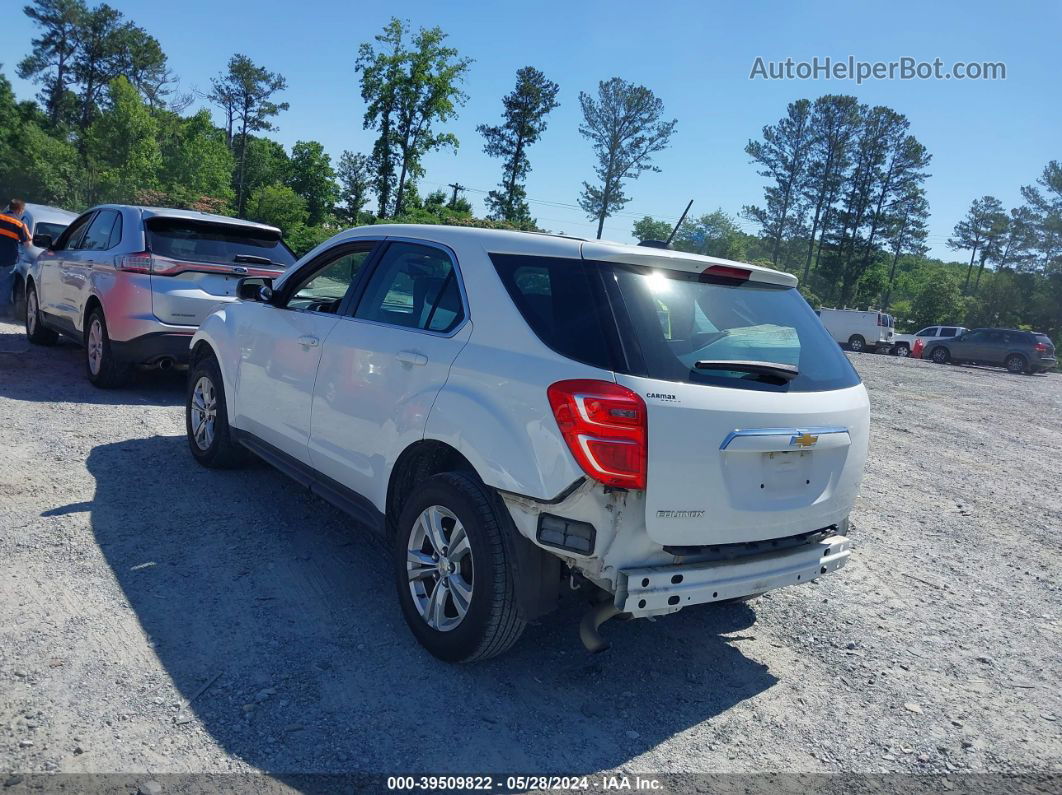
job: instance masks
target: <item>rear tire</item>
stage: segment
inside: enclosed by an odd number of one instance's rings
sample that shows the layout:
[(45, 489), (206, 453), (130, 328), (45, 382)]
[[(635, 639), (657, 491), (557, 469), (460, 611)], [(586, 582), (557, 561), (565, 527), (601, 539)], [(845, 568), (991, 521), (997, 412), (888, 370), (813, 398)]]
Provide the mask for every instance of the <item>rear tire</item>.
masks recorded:
[(517, 610), (514, 577), (504, 536), (505, 528), (495, 497), (471, 474), (453, 472), (433, 476), (417, 487), (402, 509), (394, 539), (394, 568), (400, 605), (406, 622), (419, 643), (437, 658), (449, 662), (469, 662), (493, 657), (511, 648), (526, 627)]
[(44, 326), (39, 306), (39, 300), (34, 286), (30, 284), (27, 291), (26, 308), (24, 316), (27, 339), (32, 344), (47, 346), (55, 345), (59, 337), (58, 333)]
[(936, 347), (931, 352), (930, 357), (932, 361), (938, 364), (947, 364), (950, 360), (950, 353), (945, 347)]
[(185, 413), (187, 439), (192, 455), (199, 464), (208, 468), (238, 468), (248, 463), (250, 456), (249, 452), (233, 438), (228, 420), (227, 405), (219, 366), (214, 356), (209, 355), (194, 364), (189, 371)]
[(1028, 366), (1025, 357), (1019, 354), (1011, 354), (1005, 361), (1005, 366), (1008, 371), (1015, 374), (1026, 373), (1028, 372)]
[(19, 318), (25, 319), (26, 315), (26, 300), (25, 283), (23, 279), (16, 276), (12, 289), (11, 299), (14, 316), (16, 323)]
[(848, 342), (850, 350), (857, 352), (863, 352), (866, 347), (866, 343), (865, 338), (861, 335), (856, 334), (851, 336)]
[(103, 311), (99, 305), (90, 311), (84, 334), (84, 341), (86, 357), (86, 371), (89, 381), (98, 388), (109, 389), (123, 387), (129, 380), (132, 369), (127, 363), (118, 360), (115, 355), (109, 337)]

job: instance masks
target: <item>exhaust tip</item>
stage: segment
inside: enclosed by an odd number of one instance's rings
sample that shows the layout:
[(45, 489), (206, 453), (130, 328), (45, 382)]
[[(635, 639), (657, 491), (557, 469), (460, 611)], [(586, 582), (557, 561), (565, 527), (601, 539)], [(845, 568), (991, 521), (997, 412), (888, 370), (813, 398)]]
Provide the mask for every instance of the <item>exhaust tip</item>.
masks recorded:
[(157, 362), (157, 367), (161, 370), (169, 370), (174, 366), (175, 362), (173, 358), (168, 357), (164, 357)]
[(599, 632), (599, 628), (603, 623), (621, 612), (614, 604), (604, 603), (593, 608), (586, 613), (580, 623), (580, 639), (587, 651), (594, 653), (606, 651), (611, 645)]

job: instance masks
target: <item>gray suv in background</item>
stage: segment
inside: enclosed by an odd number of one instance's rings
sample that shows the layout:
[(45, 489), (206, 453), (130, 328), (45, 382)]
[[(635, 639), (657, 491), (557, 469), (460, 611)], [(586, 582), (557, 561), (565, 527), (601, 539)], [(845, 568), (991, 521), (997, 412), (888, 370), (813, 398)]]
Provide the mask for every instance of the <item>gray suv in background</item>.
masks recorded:
[(136, 365), (166, 368), (188, 362), (190, 337), (219, 303), (235, 300), (238, 282), (247, 276), (275, 278), (296, 260), (276, 227), (194, 211), (105, 204), (79, 215), (55, 240), (39, 235), (33, 243), (45, 250), (31, 266), (26, 279), (25, 319), (27, 336), (33, 344), (53, 344), (61, 333), (85, 345), (87, 376), (93, 384), (104, 388), (120, 386)]
[(1051, 340), (1043, 333), (1009, 329), (980, 328), (968, 331), (950, 340), (936, 340), (929, 344), (923, 356), (937, 363), (965, 362), (1001, 366), (1014, 373), (1025, 373), (1044, 372), (1056, 366), (1055, 348)]

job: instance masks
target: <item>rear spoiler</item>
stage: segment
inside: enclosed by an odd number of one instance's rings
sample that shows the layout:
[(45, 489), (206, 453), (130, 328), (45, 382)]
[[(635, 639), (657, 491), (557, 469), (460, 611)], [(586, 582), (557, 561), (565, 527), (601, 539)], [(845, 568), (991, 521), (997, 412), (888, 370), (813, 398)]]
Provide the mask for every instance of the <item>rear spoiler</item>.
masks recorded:
[(769, 283), (787, 287), (796, 287), (798, 280), (794, 275), (763, 267), (726, 259), (704, 256), (666, 249), (628, 246), (615, 244), (588, 241), (581, 244), (583, 259), (677, 270), (694, 273), (703, 273), (711, 268), (720, 271), (744, 271), (748, 273), (748, 280), (763, 283)]

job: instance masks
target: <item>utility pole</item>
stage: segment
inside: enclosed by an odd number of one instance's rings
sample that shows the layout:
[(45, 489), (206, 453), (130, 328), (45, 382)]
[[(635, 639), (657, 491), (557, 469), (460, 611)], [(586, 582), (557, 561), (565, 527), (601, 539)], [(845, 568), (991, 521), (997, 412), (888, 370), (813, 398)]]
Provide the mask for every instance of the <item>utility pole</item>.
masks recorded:
[(455, 206), (457, 200), (458, 192), (465, 190), (465, 186), (459, 184), (458, 182), (448, 184), (448, 188), (449, 187), (453, 188), (451, 201), (449, 206), (452, 210)]

